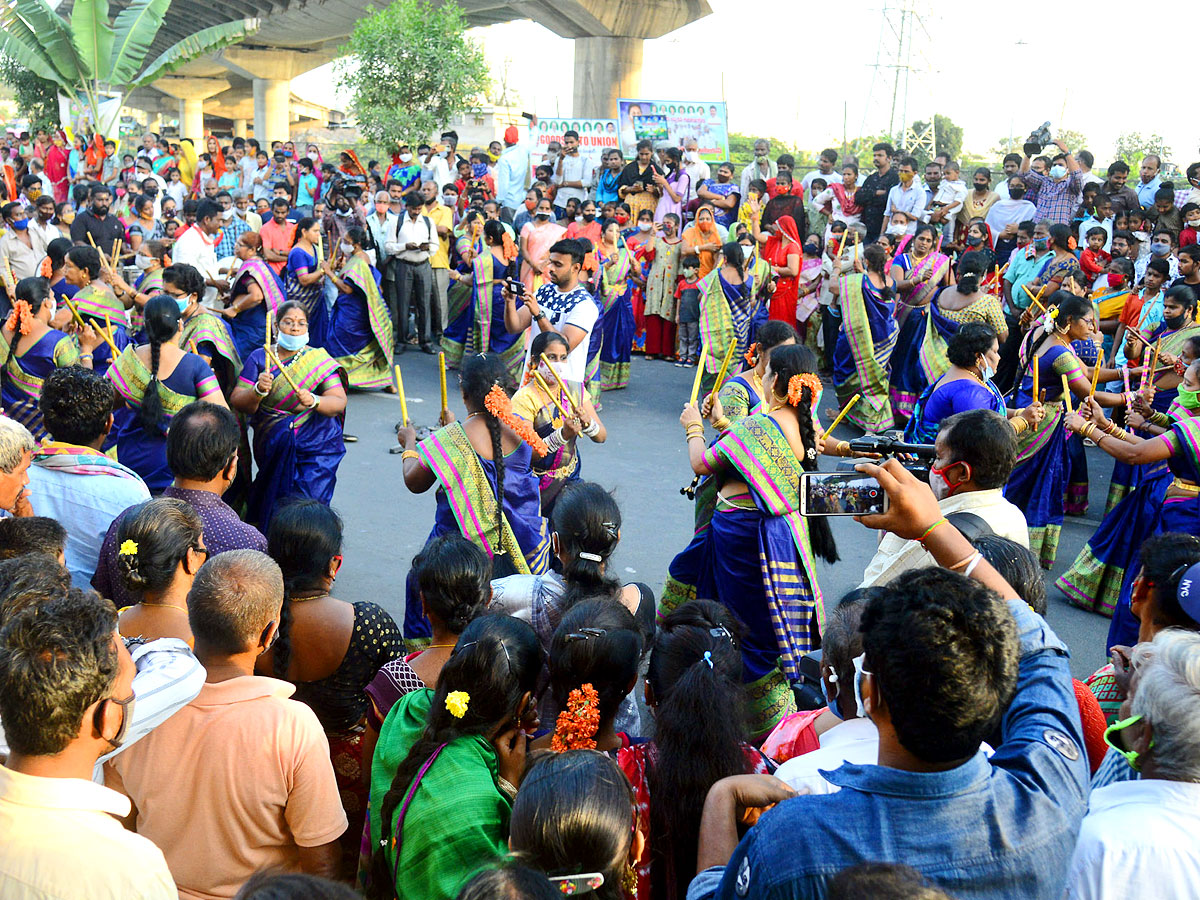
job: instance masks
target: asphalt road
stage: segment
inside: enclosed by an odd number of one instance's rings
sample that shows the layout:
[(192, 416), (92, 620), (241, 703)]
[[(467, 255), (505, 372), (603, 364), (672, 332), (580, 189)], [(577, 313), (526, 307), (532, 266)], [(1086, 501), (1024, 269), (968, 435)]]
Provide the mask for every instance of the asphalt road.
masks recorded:
[[(623, 513), (622, 542), (612, 561), (619, 578), (646, 582), (659, 592), (671, 560), (691, 539), (693, 504), (678, 492), (692, 478), (678, 415), (690, 391), (693, 370), (634, 357), (630, 387), (603, 395), (601, 414), (608, 431), (607, 443), (582, 445), (583, 477), (613, 490)], [(347, 446), (333, 503), (345, 520), (345, 562), (334, 593), (343, 600), (371, 599), (381, 604), (401, 622), (404, 604), (404, 579), (413, 557), (424, 544), (433, 523), (434, 491), (414, 496), (403, 486), (401, 457), (387, 452), (395, 443), (394, 426), (400, 417), (398, 397), (382, 394), (354, 394), (349, 405), (345, 430), (360, 440)], [(1088, 448), (1092, 511), (1086, 518), (1068, 518), (1064, 526), (1055, 570), (1047, 575), (1050, 623), (1071, 648), (1074, 676), (1084, 678), (1105, 662), (1104, 646), (1109, 620), (1070, 606), (1053, 585), (1053, 579), (1067, 568), (1100, 521), (1113, 461), (1099, 450)], [(833, 526), (842, 561), (832, 566), (820, 562), (819, 581), (825, 597), (835, 599), (858, 585), (864, 567), (874, 552), (878, 535), (849, 519), (834, 519)], [(396, 358), (402, 367), (411, 418), (417, 426), (435, 423), (439, 404), (436, 357), (410, 352)], [(450, 373), (451, 408), (461, 417), (464, 412), (454, 373)], [(843, 425), (837, 432), (849, 439), (858, 431)], [(833, 390), (825, 390), (826, 406), (836, 403)], [(824, 457), (822, 469), (833, 470), (835, 460)], [(822, 411), (826, 423), (836, 411)]]

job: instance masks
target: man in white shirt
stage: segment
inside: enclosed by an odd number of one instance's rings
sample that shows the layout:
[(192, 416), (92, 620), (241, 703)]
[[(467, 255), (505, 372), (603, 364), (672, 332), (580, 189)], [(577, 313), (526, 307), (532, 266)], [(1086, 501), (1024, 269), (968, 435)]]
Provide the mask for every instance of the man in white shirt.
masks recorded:
[(55, 211), (55, 204), (53, 194), (45, 194), (38, 197), (33, 206), (29, 223), (29, 231), (34, 252), (40, 256), (46, 256), (48, 245), (54, 240), (63, 236), (60, 230), (52, 221)]
[(568, 200), (574, 198), (580, 203), (587, 197), (592, 181), (593, 165), (589, 160), (583, 157), (579, 150), (580, 141), (578, 132), (572, 129), (565, 132), (563, 142), (563, 153), (559, 156), (554, 170), (553, 183), (559, 186), (554, 199), (554, 208), (559, 220), (565, 217), (565, 206)]
[(942, 177), (932, 201), (930, 210), (926, 220), (938, 228), (942, 228), (944, 236), (950, 241), (954, 240), (956, 222), (968, 193), (968, 188), (962, 180), (958, 163), (949, 160), (942, 171)]
[(162, 852), (146, 838), (126, 830), (119, 821), (131, 812), (129, 799), (90, 780), (99, 756), (122, 745), (133, 710), (135, 665), (116, 628), (116, 610), (93, 592), (59, 591), (42, 596), (23, 596), (24, 605), (8, 614), (0, 642), (0, 713), (11, 752), (0, 772), (0, 893), (7, 900), (42, 900), (49, 897), (86, 896), (174, 900), (179, 896)]
[(740, 175), (740, 183), (741, 191), (740, 196), (744, 198), (748, 196), (749, 185), (752, 180), (760, 179), (764, 181), (776, 177), (778, 170), (776, 164), (769, 156), (770, 146), (768, 141), (764, 139), (759, 139), (754, 142), (753, 149), (754, 158), (752, 162), (744, 167)]
[[(433, 222), (424, 212), (425, 197), (418, 191), (404, 196), (406, 212), (397, 218), (393, 229), (385, 245), (386, 252), (396, 259), (397, 308), (394, 312), (394, 333), (396, 337), (396, 352), (403, 352), (409, 343), (417, 343), (426, 354), (436, 353), (430, 341), (430, 303), (432, 280), (431, 258), (439, 249), (438, 232)], [(411, 306), (415, 316), (416, 334), (410, 337), (408, 323)]]
[(818, 162), (818, 168), (805, 174), (801, 181), (805, 197), (812, 197), (811, 186), (813, 179), (820, 177), (826, 181), (828, 187), (841, 177), (835, 169), (838, 158), (838, 152), (833, 149), (826, 149), (821, 152)]
[(888, 194), (884, 214), (885, 221), (891, 218), (894, 212), (904, 212), (908, 220), (906, 227), (908, 235), (915, 234), (917, 226), (924, 211), (926, 199), (923, 186), (915, 179), (915, 171), (918, 163), (912, 156), (902, 157), (898, 167), (899, 184), (891, 188)]
[(1084, 149), (1078, 151), (1075, 155), (1081, 171), (1083, 184), (1094, 183), (1099, 184), (1103, 184), (1105, 180), (1093, 174), (1094, 156), (1091, 152)]
[[(520, 334), (533, 324), (541, 331), (556, 331), (567, 340), (569, 351), (563, 378), (569, 382), (582, 383), (591, 335), (600, 315), (600, 309), (594, 298), (578, 281), (584, 258), (583, 247), (574, 239), (565, 239), (557, 242), (549, 248), (549, 262), (544, 272), (550, 280), (539, 288), (535, 295), (524, 292), (520, 295), (523, 305), (518, 308), (516, 295), (505, 288), (505, 327), (510, 334)], [(530, 354), (526, 347), (526, 364)]]
[[(1136, 779), (1116, 782), (1093, 790), (1080, 830), (1062, 896), (1071, 900), (1123, 900), (1134, 897), (1153, 897), (1157, 900), (1189, 900), (1196, 897), (1200, 878), (1200, 860), (1195, 841), (1200, 828), (1200, 738), (1196, 724), (1200, 719), (1200, 634), (1170, 627), (1133, 649), (1130, 669), (1134, 674), (1129, 697), (1123, 704), (1114, 727), (1121, 726), (1112, 738), (1114, 745), (1140, 773)], [(1180, 579), (1179, 594), (1187, 614), (1195, 620), (1200, 614), (1195, 602), (1198, 568), (1193, 564)]]
[(709, 164), (700, 159), (698, 140), (694, 137), (687, 137), (684, 142), (684, 169), (689, 176), (690, 182), (689, 195), (686, 199), (689, 203), (698, 197), (698, 189), (703, 182), (711, 178), (711, 170)]
[[(529, 142), (527, 138), (528, 129), (524, 129), (526, 136), (517, 126), (509, 125), (504, 132), (504, 140), (505, 148), (496, 164), (495, 171), (496, 198), (504, 212), (506, 221), (511, 222), (524, 202), (526, 183), (530, 169)], [(531, 121), (536, 122), (536, 116)]]
[(218, 274), (218, 260), (215, 250), (221, 229), (223, 211), (217, 202), (204, 198), (198, 203), (196, 223), (178, 235), (171, 253), (173, 264), (187, 264), (196, 268), (205, 279), (206, 289), (203, 302), (210, 307), (215, 306), (219, 293), (228, 289), (228, 282)]
[[(943, 421), (935, 443), (937, 453), (929, 478), (943, 516), (968, 512), (984, 520), (994, 533), (1028, 548), (1028, 527), (1023, 513), (1003, 497), (1002, 490), (1015, 464), (1017, 450), (1014, 430), (1004, 417), (988, 409), (975, 409), (953, 415)], [(888, 532), (867, 567), (860, 588), (885, 584), (905, 570), (936, 565), (919, 541), (907, 541)], [(979, 379), (986, 380), (998, 361), (998, 351), (988, 349), (979, 353), (971, 368), (979, 370)]]

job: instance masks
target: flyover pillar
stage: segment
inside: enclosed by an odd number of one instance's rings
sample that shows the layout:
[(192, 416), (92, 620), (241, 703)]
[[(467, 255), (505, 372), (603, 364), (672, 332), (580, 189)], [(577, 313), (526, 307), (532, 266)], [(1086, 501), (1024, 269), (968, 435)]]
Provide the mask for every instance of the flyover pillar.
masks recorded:
[(247, 119), (243, 118), (234, 118), (232, 121), (232, 129), (234, 137), (247, 137)]
[(254, 116), (254, 127), (255, 135), (264, 148), (268, 148), (271, 141), (277, 140), (284, 141), (288, 140), (290, 129), (289, 125), (290, 79), (277, 79), (255, 78), (253, 82)]
[(227, 79), (220, 78), (177, 76), (167, 76), (154, 83), (157, 89), (180, 101), (180, 125), (181, 137), (189, 138), (198, 144), (204, 136), (204, 100), (223, 92), (231, 86)]
[(234, 45), (219, 52), (219, 61), (233, 73), (252, 80), (254, 107), (254, 136), (266, 148), (272, 140), (287, 141), (290, 133), (290, 83), (293, 78), (334, 59), (334, 53), (320, 50), (306, 51), (283, 49), (253, 49)]
[(574, 72), (573, 115), (580, 118), (611, 118), (616, 116), (616, 100), (621, 97), (640, 97), (641, 93), (644, 42), (642, 38), (618, 36), (579, 37), (574, 40), (575, 65)]

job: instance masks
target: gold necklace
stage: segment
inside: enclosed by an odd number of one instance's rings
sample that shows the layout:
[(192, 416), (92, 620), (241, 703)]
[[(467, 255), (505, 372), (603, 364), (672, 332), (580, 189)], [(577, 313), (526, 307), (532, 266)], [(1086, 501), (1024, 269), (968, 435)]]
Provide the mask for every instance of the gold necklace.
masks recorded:
[(322, 599), (330, 596), (328, 592), (323, 593), (317, 593), (310, 596), (296, 596), (294, 595), (289, 598), (291, 602), (296, 603), (301, 602), (305, 602), (318, 599)]
[(139, 601), (139, 605), (156, 607), (171, 608), (186, 612), (188, 611), (186, 607), (173, 604), (145, 601), (144, 601)]

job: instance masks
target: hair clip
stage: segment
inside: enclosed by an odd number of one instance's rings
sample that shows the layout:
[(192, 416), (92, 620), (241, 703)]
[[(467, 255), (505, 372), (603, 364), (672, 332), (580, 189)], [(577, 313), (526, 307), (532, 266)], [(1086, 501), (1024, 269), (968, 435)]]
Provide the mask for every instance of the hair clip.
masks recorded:
[(568, 633), (563, 640), (568, 643), (578, 641), (584, 641), (607, 634), (607, 630), (593, 627), (585, 627), (576, 632)]
[(710, 670), (714, 670), (714, 665), (711, 651), (705, 651), (702, 659), (708, 666)]
[(733, 635), (722, 625), (710, 629), (710, 635), (715, 638), (724, 638), (733, 642)]
[(586, 560), (598, 563), (603, 561), (603, 558), (598, 554), (582, 551), (578, 555), (580, 559)]
[(549, 877), (549, 880), (559, 893), (567, 896), (594, 892), (606, 883), (602, 873), (586, 873), (574, 875)]

